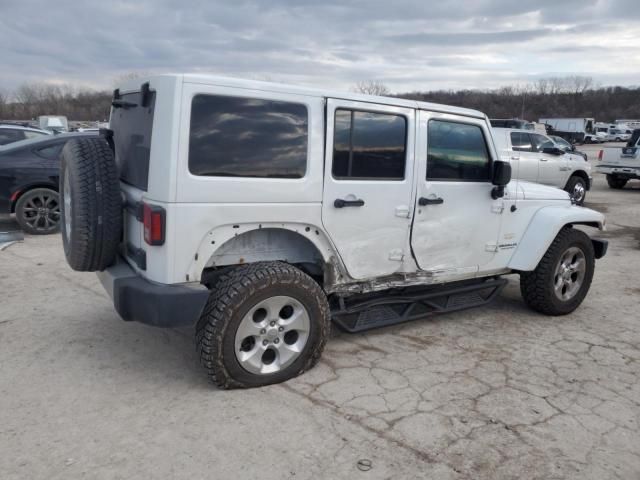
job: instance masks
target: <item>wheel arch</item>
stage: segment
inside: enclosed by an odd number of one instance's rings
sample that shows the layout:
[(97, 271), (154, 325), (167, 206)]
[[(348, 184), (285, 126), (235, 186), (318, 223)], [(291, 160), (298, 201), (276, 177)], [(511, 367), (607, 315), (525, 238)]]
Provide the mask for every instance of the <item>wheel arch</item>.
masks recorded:
[(576, 176), (582, 178), (585, 182), (588, 191), (591, 187), (589, 179), (589, 176), (586, 171), (582, 170), (576, 170), (571, 173), (565, 184), (564, 189), (566, 189), (567, 188), (572, 177)]
[(273, 224), (266, 223), (262, 224), (251, 224), (229, 225), (212, 229), (201, 243), (190, 270), (195, 275), (194, 279), (210, 285), (220, 273), (229, 267), (265, 261), (280, 261), (297, 266), (317, 280), (322, 286), (334, 284), (347, 274), (329, 239), (321, 229), (311, 225), (285, 223)]
[(522, 236), (514, 253), (509, 262), (508, 267), (515, 271), (531, 271), (535, 269), (549, 247), (562, 228), (582, 225), (605, 230), (605, 220), (604, 215), (596, 211), (586, 208), (574, 206), (548, 206), (537, 211)]

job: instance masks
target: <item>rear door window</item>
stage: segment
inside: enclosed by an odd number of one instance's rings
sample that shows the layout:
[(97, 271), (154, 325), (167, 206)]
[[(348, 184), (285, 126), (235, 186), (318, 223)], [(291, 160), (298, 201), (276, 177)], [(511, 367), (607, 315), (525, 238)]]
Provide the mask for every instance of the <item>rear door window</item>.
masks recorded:
[(403, 180), (405, 175), (407, 122), (404, 116), (392, 114), (339, 109), (335, 113), (334, 140), (334, 147), (332, 169), (332, 174), (335, 179), (342, 180), (365, 180), (369, 179), (382, 180)]
[(510, 135), (512, 146), (513, 151), (533, 152), (532, 144), (529, 133), (517, 132), (511, 132)]
[(305, 105), (296, 103), (262, 99), (198, 94), (192, 100), (188, 166), (193, 175), (208, 176), (274, 178), (301, 178), (306, 174), (308, 142), (308, 111)]

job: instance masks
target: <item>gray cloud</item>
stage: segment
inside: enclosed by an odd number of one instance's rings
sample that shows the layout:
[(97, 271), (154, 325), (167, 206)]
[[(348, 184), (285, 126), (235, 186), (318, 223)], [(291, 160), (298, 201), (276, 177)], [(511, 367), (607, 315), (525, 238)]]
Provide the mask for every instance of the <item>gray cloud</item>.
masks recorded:
[(285, 0), (224, 2), (220, 0), (151, 0), (91, 2), (37, 0), (29, 1), (0, 0), (0, 66), (0, 88), (12, 88), (26, 81), (67, 82), (111, 89), (114, 78), (132, 71), (157, 72), (175, 71), (204, 72), (340, 88), (348, 88), (361, 79), (381, 79), (394, 91), (445, 88), (492, 88), (547, 75), (592, 74), (599, 83), (640, 83), (634, 74), (640, 70), (640, 58), (629, 55), (625, 47), (640, 44), (640, 32), (636, 25), (640, 12), (634, 0), (583, 0), (520, 2), (509, 0), (460, 0), (455, 2), (391, 1)]

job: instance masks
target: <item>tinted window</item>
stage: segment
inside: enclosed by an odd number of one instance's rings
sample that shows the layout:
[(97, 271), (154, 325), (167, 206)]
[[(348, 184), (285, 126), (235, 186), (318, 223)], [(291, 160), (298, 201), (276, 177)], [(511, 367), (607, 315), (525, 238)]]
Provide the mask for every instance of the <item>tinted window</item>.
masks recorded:
[(473, 125), (437, 120), (430, 120), (428, 126), (427, 173), (427, 179), (434, 180), (451, 180), (484, 181), (490, 179), (490, 159), (483, 133), (480, 127)]
[(4, 145), (25, 139), (23, 131), (15, 129), (0, 129), (0, 145)]
[(538, 134), (531, 134), (534, 150), (537, 152), (541, 152), (545, 148), (552, 148), (555, 146), (552, 140), (545, 136)]
[(147, 190), (152, 130), (155, 107), (155, 92), (151, 91), (147, 107), (141, 107), (141, 92), (134, 92), (121, 95), (121, 100), (136, 106), (125, 108), (113, 108), (109, 127), (114, 131), (115, 160), (119, 170), (121, 180), (142, 190)]
[(45, 158), (51, 159), (58, 158), (60, 154), (64, 144), (59, 142), (58, 144), (50, 145), (36, 150), (37, 154)]
[(247, 98), (206, 95), (196, 95), (192, 102), (189, 153), (189, 169), (194, 175), (215, 176), (231, 176), (281, 178), (302, 178), (306, 172), (307, 152), (308, 117), (307, 109), (304, 105), (287, 102)]
[(335, 112), (334, 143), (332, 174), (336, 179), (358, 179), (403, 180), (405, 168), (406, 119), (399, 115), (347, 110), (341, 109)]
[(526, 151), (530, 152), (533, 151), (531, 142), (529, 134), (520, 132), (511, 132), (510, 134), (512, 146), (513, 151)]

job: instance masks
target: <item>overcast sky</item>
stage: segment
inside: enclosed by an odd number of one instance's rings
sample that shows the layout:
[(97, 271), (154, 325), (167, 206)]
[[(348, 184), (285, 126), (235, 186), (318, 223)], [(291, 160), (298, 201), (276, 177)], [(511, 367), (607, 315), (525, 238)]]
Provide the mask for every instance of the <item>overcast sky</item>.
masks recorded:
[(640, 85), (640, 6), (637, 0), (499, 0), (415, 1), (283, 0), (256, 1), (182, 0), (87, 1), (55, 0), (0, 0), (0, 88), (11, 89), (24, 82), (40, 81), (70, 83), (100, 88), (113, 88), (115, 78), (130, 72), (203, 72), (292, 83), (348, 89), (359, 80), (379, 79), (395, 92), (434, 89), (491, 88), (530, 81), (540, 77), (578, 74), (592, 76), (599, 85)]

